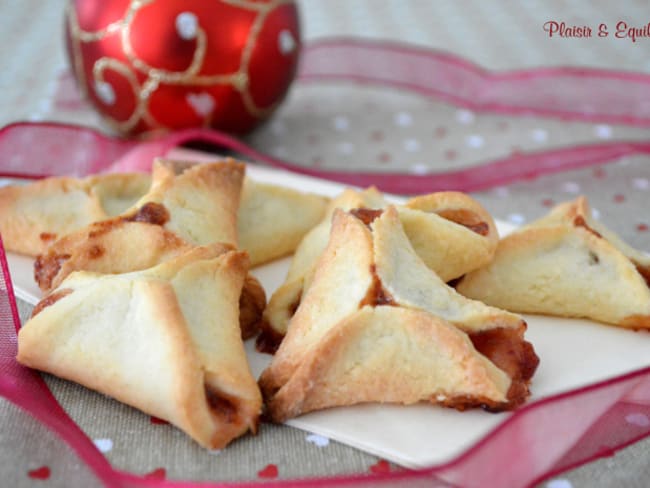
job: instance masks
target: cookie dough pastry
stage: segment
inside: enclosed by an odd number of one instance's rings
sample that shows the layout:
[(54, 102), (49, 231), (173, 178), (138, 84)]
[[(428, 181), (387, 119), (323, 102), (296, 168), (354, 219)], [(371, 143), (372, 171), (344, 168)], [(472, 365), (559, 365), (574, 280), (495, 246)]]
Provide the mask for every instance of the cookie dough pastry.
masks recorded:
[(468, 274), (457, 285), (457, 290), (464, 295), (512, 311), (570, 317), (582, 317), (624, 327), (650, 329), (650, 257), (630, 247), (598, 221), (594, 220), (586, 198), (580, 197), (575, 200), (558, 205), (546, 216), (508, 235), (499, 243), (494, 260), (488, 266)]
[(233, 160), (195, 165), (166, 160), (157, 160), (153, 166), (152, 184), (149, 190), (135, 205), (116, 217), (91, 224), (77, 231), (62, 237), (50, 245), (45, 253), (38, 256), (35, 263), (35, 278), (40, 288), (45, 292), (58, 286), (69, 273), (76, 270), (85, 270), (106, 273), (119, 273), (148, 268), (197, 246), (218, 243), (237, 247), (237, 213), (244, 174), (244, 165)]
[(18, 335), (18, 361), (23, 364), (79, 383), (176, 425), (202, 446), (212, 449), (221, 448), (249, 430), (256, 432), (262, 404), (260, 392), (250, 371), (239, 331), (239, 298), (248, 268), (246, 253), (226, 250), (219, 246), (198, 247), (150, 269), (117, 275), (103, 275), (86, 272), (74, 272), (61, 285), (37, 305), (30, 320), (23, 326)]
[(318, 261), (313, 280), (291, 319), (285, 336), (272, 361), (259, 380), (270, 418), (277, 422), (317, 409), (366, 402), (391, 402), (405, 404), (428, 401), (462, 409), (479, 406), (494, 410), (511, 409), (523, 403), (529, 394), (529, 383), (539, 361), (531, 345), (524, 340), (525, 323), (519, 316), (464, 298), (443, 282), (417, 255), (404, 231), (396, 207), (389, 206), (384, 210), (360, 209), (347, 213), (339, 209), (334, 212), (331, 235), (326, 249)]
[(253, 267), (293, 253), (306, 233), (322, 220), (329, 199), (318, 195), (305, 193), (289, 188), (258, 182), (246, 177), (244, 183), (237, 223), (240, 248), (248, 251)]
[[(28, 184), (0, 188), (0, 229), (6, 249), (13, 252), (34, 256), (45, 253), (49, 245), (59, 238), (84, 228), (93, 223), (109, 219), (122, 214), (146, 194), (151, 184), (151, 175), (142, 173), (127, 174), (102, 174), (81, 179), (70, 177), (52, 177)], [(248, 251), (253, 267), (293, 253), (304, 235), (322, 219), (328, 199), (319, 195), (311, 194), (280, 186), (257, 182), (245, 177), (237, 219), (239, 247)], [(168, 161), (176, 172), (187, 169), (197, 163), (189, 162)]]
[[(413, 247), (420, 258), (446, 282), (487, 264), (493, 256), (498, 240), (498, 235), (493, 219), (483, 207), (467, 195), (456, 192), (440, 192), (414, 198), (397, 207), (400, 220)], [(262, 333), (258, 341), (258, 349), (273, 352), (286, 331), (288, 320), (295, 310), (312, 280), (317, 260), (327, 245), (331, 224), (332, 215), (336, 209), (348, 210), (358, 208), (382, 209), (389, 205), (377, 188), (372, 187), (362, 191), (347, 189), (330, 203), (323, 220), (306, 235), (296, 250), (285, 281), (272, 296), (266, 309)]]
[(96, 175), (81, 179), (69, 177), (48, 178), (25, 185), (8, 186), (0, 188), (0, 230), (5, 248), (9, 251), (32, 256), (45, 252), (47, 246), (61, 236), (70, 233), (94, 222), (116, 216), (131, 206), (146, 193), (150, 185), (150, 176), (145, 174), (110, 174)]

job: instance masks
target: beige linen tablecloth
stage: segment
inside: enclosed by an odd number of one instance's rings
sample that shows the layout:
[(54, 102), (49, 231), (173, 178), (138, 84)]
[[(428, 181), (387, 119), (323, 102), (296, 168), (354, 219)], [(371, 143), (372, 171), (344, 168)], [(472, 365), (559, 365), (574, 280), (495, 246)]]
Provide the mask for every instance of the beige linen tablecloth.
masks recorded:
[[(401, 171), (413, 174), (465, 167), (513, 153), (613, 140), (649, 140), (649, 129), (629, 126), (476, 113), (443, 102), (393, 90), (357, 86), (349, 83), (294, 84), (287, 100), (270, 122), (245, 139), (263, 152), (307, 166), (354, 171)], [(300, 0), (304, 40), (341, 35), (401, 41), (451, 52), (489, 69), (500, 70), (567, 65), (650, 72), (650, 39), (551, 39), (542, 26), (549, 21), (595, 26), (623, 21), (636, 25), (650, 22), (650, 10), (647, 0), (513, 1), (479, 1)], [(164, 468), (168, 480), (192, 474), (195, 479), (233, 480), (252, 479), (270, 463), (278, 466), (280, 478), (367, 472), (379, 462), (378, 458), (326, 439), (307, 439), (307, 433), (287, 427), (265, 426), (264, 435), (242, 439), (215, 457), (210, 466), (196, 462), (198, 447), (187, 441), (178, 430), (144, 421), (142, 414), (75, 385), (48, 376), (47, 381), (62, 405), (119, 469), (143, 474)], [(4, 42), (0, 44), (0, 125), (20, 120), (55, 120), (103, 128), (99, 119), (86, 104), (80, 102), (65, 61), (62, 31), (64, 1), (3, 0), (0, 4), (0, 31)], [(546, 212), (552, 204), (585, 193), (600, 217), (634, 247), (650, 252), (650, 165), (647, 157), (633, 157), (600, 167), (566, 172), (473, 193), (495, 217), (520, 225)], [(0, 401), (0, 469), (3, 486), (68, 486), (66, 480), (75, 479), (77, 486), (89, 486), (93, 479), (72, 452), (57, 447), (50, 432), (4, 399)], [(552, 488), (625, 486), (645, 487), (650, 476), (650, 441), (644, 440), (609, 457), (555, 477), (543, 484)], [(28, 477), (28, 473), (46, 465), (51, 471), (46, 481)]]

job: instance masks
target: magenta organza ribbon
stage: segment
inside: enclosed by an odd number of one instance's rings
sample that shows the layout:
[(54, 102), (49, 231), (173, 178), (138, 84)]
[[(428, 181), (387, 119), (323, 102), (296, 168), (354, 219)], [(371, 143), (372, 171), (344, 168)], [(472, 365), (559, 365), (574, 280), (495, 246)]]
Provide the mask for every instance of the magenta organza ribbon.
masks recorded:
[[(479, 111), (488, 110), (511, 115), (528, 114), (650, 127), (650, 75), (595, 70), (561, 68), (492, 73), (451, 55), (400, 45), (340, 39), (320, 42), (306, 48), (298, 78), (300, 82), (333, 80), (369, 83), (440, 98)], [(496, 486), (526, 486), (590, 460), (607, 455), (650, 434), (650, 367), (523, 406), (475, 445), (450, 462), (426, 470), (272, 483), (279, 486), (409, 486), (419, 481), (430, 486), (473, 486), (486, 479)], [(67, 125), (19, 123), (0, 129), (0, 175), (32, 178), (60, 174), (83, 175), (102, 171), (149, 170), (152, 158), (188, 141), (202, 141), (276, 167), (361, 186), (373, 184), (392, 193), (420, 193), (443, 189), (475, 190), (553, 172), (609, 162), (627, 155), (650, 154), (650, 143), (614, 142), (515, 155), (472, 168), (422, 176), (379, 173), (327, 172), (303, 167), (262, 154), (236, 138), (208, 129), (190, 129), (145, 142), (116, 139), (86, 128)], [(73, 449), (103, 485), (113, 487), (167, 487), (224, 486), (220, 484), (158, 480), (116, 470), (60, 406), (38, 373), (16, 364), (16, 335), (20, 323), (5, 254), (0, 241), (0, 394), (38, 419)]]
[(248, 159), (265, 163), (273, 167), (362, 187), (374, 185), (386, 192), (398, 194), (414, 194), (445, 190), (474, 191), (546, 174), (613, 162), (623, 157), (650, 154), (650, 142), (615, 142), (576, 146), (529, 153), (519, 153), (465, 169), (425, 175), (414, 175), (395, 173), (324, 171), (289, 163), (260, 152), (236, 138), (213, 130), (200, 128), (182, 130), (148, 141), (124, 140), (108, 136), (87, 127), (50, 123), (24, 123), (10, 124), (0, 130), (0, 175), (33, 178), (54, 175), (72, 175), (81, 176), (102, 171), (149, 171), (154, 157), (164, 155), (170, 150), (183, 144), (197, 141), (211, 144), (222, 153), (232, 151)]

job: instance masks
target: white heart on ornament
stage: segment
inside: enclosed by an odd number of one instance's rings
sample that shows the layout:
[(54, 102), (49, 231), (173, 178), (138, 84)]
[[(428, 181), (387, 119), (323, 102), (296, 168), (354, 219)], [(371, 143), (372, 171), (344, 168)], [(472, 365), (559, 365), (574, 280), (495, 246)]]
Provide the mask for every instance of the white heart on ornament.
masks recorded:
[(115, 103), (116, 99), (115, 93), (112, 86), (108, 83), (104, 81), (96, 81), (94, 85), (95, 92), (100, 100), (107, 105), (112, 105)]
[(198, 18), (194, 13), (190, 12), (182, 12), (176, 17), (175, 24), (176, 29), (179, 35), (182, 39), (189, 40), (193, 39), (197, 36), (198, 28)]
[(204, 117), (210, 114), (214, 109), (216, 105), (215, 99), (211, 95), (207, 93), (203, 92), (204, 93), (189, 93), (186, 97), (187, 102), (193, 109), (197, 114)]
[(625, 416), (625, 421), (629, 424), (641, 427), (646, 427), (650, 425), (650, 419), (645, 414), (641, 413), (632, 413)]
[(105, 453), (111, 451), (113, 447), (113, 442), (111, 439), (105, 438), (101, 438), (103, 439), (96, 439), (92, 441), (100, 452)]
[(278, 36), (278, 47), (281, 53), (285, 55), (289, 54), (295, 50), (296, 46), (296, 42), (291, 32), (287, 30), (282, 30)]
[(316, 445), (316, 446), (320, 447), (324, 447), (328, 445), (330, 441), (329, 438), (315, 434), (311, 434), (306, 436), (306, 441)]

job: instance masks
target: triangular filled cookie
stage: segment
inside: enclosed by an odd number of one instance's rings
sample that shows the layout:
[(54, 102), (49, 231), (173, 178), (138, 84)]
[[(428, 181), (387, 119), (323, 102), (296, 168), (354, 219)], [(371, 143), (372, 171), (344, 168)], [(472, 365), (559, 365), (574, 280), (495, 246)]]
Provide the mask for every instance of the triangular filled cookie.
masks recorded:
[(508, 310), (568, 317), (582, 317), (624, 327), (650, 329), (650, 257), (633, 249), (599, 222), (593, 219), (586, 198), (580, 197), (575, 200), (558, 205), (547, 216), (516, 231), (500, 240), (494, 260), (489, 265), (466, 275), (457, 285), (457, 290), (465, 295)]
[(511, 409), (522, 403), (529, 394), (528, 385), (539, 361), (532, 347), (523, 337), (527, 325), (520, 317), (465, 298), (458, 294), (429, 269), (415, 252), (403, 230), (397, 209), (389, 205), (385, 210), (357, 209), (348, 213), (335, 210), (329, 242), (318, 262), (313, 279), (290, 321), (287, 332), (269, 367), (262, 374), (259, 382), (272, 420), (280, 422), (315, 409), (366, 402), (391, 402), (407, 404), (419, 401), (430, 401), (461, 409), (479, 405), (494, 410)]
[[(483, 207), (467, 195), (456, 192), (440, 192), (414, 198), (396, 207), (405, 232), (415, 251), (427, 266), (433, 270), (446, 282), (487, 264), (493, 256), (498, 240), (498, 235), (493, 219)], [(258, 349), (272, 353), (286, 331), (288, 321), (300, 302), (302, 296), (311, 284), (318, 259), (327, 245), (331, 226), (332, 215), (336, 209), (348, 210), (357, 208), (382, 209), (389, 204), (375, 187), (361, 191), (348, 189), (331, 201), (323, 220), (306, 235), (296, 250), (286, 280), (273, 294), (265, 311), (263, 329), (258, 341)]]
[(23, 364), (79, 383), (176, 425), (203, 446), (211, 449), (220, 448), (249, 430), (256, 431), (261, 407), (260, 392), (250, 371), (239, 331), (239, 298), (248, 268), (248, 259), (244, 252), (226, 251), (220, 246), (197, 247), (151, 269), (116, 275), (103, 275), (86, 272), (74, 272), (60, 286), (37, 305), (30, 320), (20, 330), (18, 338), (18, 361)]
[(96, 175), (81, 179), (70, 177), (53, 177), (23, 185), (13, 185), (0, 188), (0, 230), (5, 248), (9, 251), (34, 256), (44, 252), (51, 243), (61, 236), (68, 234), (94, 222), (116, 216), (130, 207), (145, 194), (150, 185), (150, 175), (133, 173), (134, 174), (110, 174)]
[(117, 217), (95, 223), (59, 239), (37, 258), (35, 265), (35, 278), (43, 292), (55, 288), (71, 271), (84, 270), (106, 273), (118, 273), (148, 268), (186, 251), (194, 246), (211, 244), (217, 242), (237, 247), (237, 213), (244, 174), (244, 164), (231, 161), (193, 165), (158, 159), (154, 164), (152, 185), (147, 193), (137, 203)]

